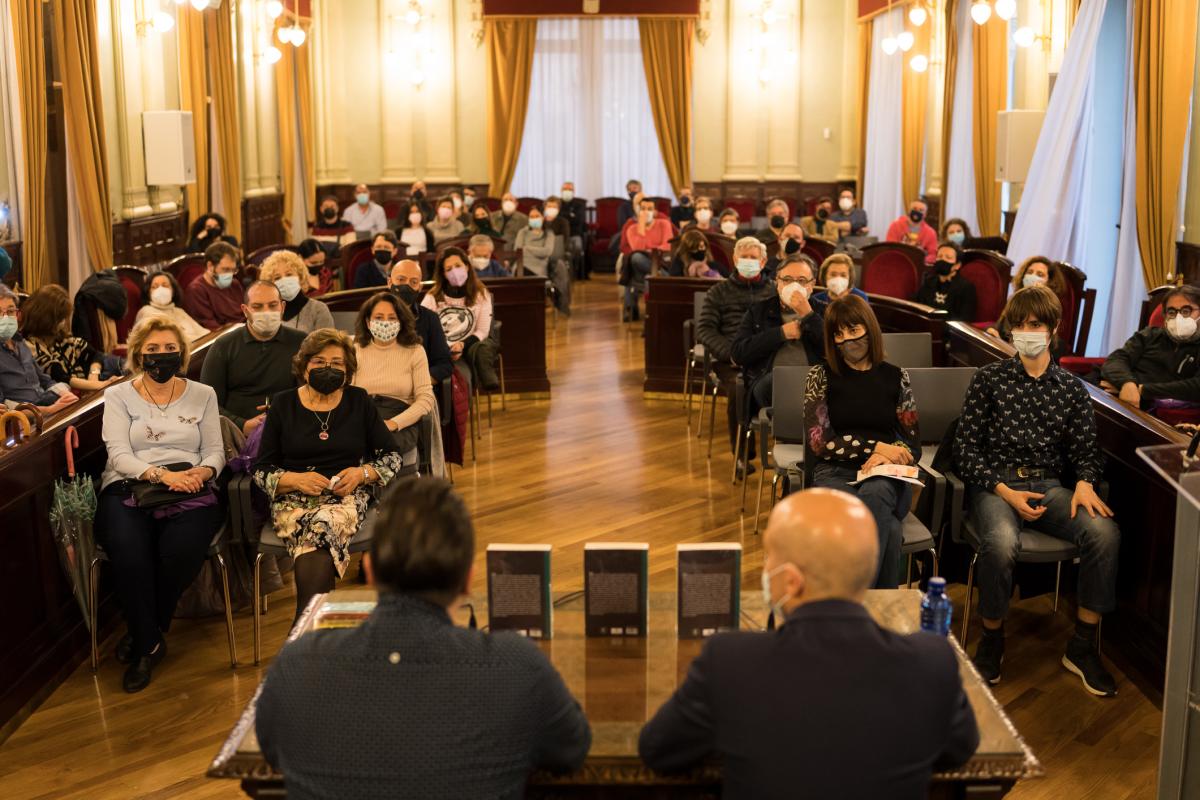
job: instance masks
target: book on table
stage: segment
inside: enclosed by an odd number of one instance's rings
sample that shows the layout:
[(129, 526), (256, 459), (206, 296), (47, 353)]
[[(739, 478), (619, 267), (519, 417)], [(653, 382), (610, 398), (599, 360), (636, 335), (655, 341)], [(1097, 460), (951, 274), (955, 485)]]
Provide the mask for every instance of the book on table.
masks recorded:
[(552, 613), (550, 567), (551, 544), (489, 544), (487, 548), (487, 582), (489, 627), (491, 631), (509, 630), (534, 639), (548, 639), (552, 637)]
[(698, 543), (677, 545), (677, 630), (679, 638), (704, 638), (719, 632), (738, 630), (740, 617), (740, 590), (742, 546), (738, 543)]
[(326, 600), (317, 609), (312, 628), (316, 630), (357, 627), (367, 618), (376, 606), (376, 601), (330, 601)]
[(584, 553), (585, 601), (585, 632), (587, 636), (645, 636), (647, 628), (648, 543), (621, 543), (595, 542), (585, 544)]
[(855, 481), (851, 482), (847, 485), (856, 485), (869, 478), (886, 477), (920, 486), (924, 485), (920, 478), (920, 467), (895, 464), (881, 464), (867, 471), (859, 470)]

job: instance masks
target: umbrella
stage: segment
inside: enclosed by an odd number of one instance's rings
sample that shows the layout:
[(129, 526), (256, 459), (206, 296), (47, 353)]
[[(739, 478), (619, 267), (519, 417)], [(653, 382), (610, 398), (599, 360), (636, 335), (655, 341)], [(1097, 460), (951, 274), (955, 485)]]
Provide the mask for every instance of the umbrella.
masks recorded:
[(93, 526), (97, 503), (93, 481), (88, 475), (76, 475), (73, 455), (78, 443), (78, 434), (73, 425), (65, 431), (65, 446), (68, 468), (68, 478), (55, 481), (53, 499), (50, 510), (50, 518), (61, 564), (71, 584), (87, 625), (91, 628), (91, 564), (95, 557)]

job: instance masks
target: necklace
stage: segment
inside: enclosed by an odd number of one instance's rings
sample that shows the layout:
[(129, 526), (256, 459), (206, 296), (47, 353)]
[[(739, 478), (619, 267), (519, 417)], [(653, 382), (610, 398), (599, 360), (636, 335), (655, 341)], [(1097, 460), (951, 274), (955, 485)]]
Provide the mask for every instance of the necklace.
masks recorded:
[(331, 409), (326, 414), (323, 421), (321, 417), (317, 412), (313, 411), (314, 414), (320, 426), (320, 432), (317, 437), (323, 441), (330, 439), (328, 431), (330, 418), (335, 409)]
[(164, 405), (160, 406), (154, 397), (147, 384), (144, 377), (142, 383), (143, 390), (150, 401), (159, 412), (161, 417), (166, 418), (167, 415), (166, 410), (170, 405), (173, 400), (175, 388), (175, 382), (172, 378), (170, 393), (167, 401)]

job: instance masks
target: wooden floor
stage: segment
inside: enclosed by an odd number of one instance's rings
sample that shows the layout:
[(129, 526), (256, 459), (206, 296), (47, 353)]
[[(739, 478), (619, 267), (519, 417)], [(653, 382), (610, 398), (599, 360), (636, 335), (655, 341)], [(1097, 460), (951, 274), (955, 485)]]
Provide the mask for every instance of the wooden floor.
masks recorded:
[[(510, 402), (478, 444), (478, 462), (455, 472), (455, 481), (474, 512), (480, 555), (473, 592), (484, 594), (482, 551), (489, 542), (552, 542), (554, 591), (581, 589), (582, 547), (587, 540), (649, 541), (652, 587), (670, 590), (674, 576), (674, 544), (695, 541), (740, 541), (745, 549), (745, 586), (757, 586), (762, 557), (751, 517), (738, 515), (739, 488), (730, 484), (730, 455), (718, 441), (711, 461), (705, 458), (704, 442), (687, 433), (680, 401), (643, 399), (641, 326), (620, 326), (611, 275), (576, 285), (574, 316), (549, 331), (550, 400)], [(112, 639), (104, 645), (101, 667), (94, 675), (85, 663), (0, 748), (0, 798), (177, 798), (238, 797), (236, 785), (204, 779), (204, 770), (264, 673), (252, 665), (250, 618), (244, 612), (236, 619), (241, 667), (229, 670), (223, 620), (177, 620), (170, 636), (171, 653), (146, 691), (131, 697), (120, 690), (121, 668), (111, 656)], [(1010, 797), (1030, 799), (1117, 800), (1154, 797), (1160, 712), (1130, 681), (1118, 674), (1120, 693), (1114, 701), (1093, 698), (1058, 663), (1072, 626), (1064, 614), (1052, 615), (1049, 598), (1039, 597), (1014, 605), (1004, 681), (995, 692), (1046, 769), (1047, 777), (1020, 785)], [(276, 595), (264, 631), (264, 653), (277, 652), (292, 616), (290, 589)]]

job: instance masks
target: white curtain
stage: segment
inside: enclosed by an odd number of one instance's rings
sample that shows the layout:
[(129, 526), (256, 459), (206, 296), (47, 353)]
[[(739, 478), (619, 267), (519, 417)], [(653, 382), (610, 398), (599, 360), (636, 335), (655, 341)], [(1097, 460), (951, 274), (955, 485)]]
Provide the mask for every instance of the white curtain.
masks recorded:
[(517, 196), (544, 197), (558, 192), (563, 181), (574, 181), (576, 196), (591, 199), (606, 196), (625, 196), (625, 182), (635, 178), (642, 182), (644, 191), (651, 196), (673, 197), (671, 185), (663, 164), (649, 102), (637, 21), (633, 18), (608, 18), (600, 19), (539, 19), (527, 114), (520, 153), (511, 189)]
[(963, 219), (974, 233), (978, 231), (973, 144), (973, 59), (973, 31), (975, 24), (970, 16), (971, 3), (963, 0), (957, 6), (957, 41), (956, 64), (953, 87), (953, 101), (944, 203), (943, 220), (955, 217)]
[[(11, 15), (8, 0), (0, 0), (0, 124), (4, 131), (4, 147), (0, 155), (4, 163), (9, 186), (10, 234), (13, 239), (22, 239), (21, 212), (24, 206), (24, 160), (19, 155), (24, 151), (19, 116), (19, 92)], [(0, 219), (0, 229), (5, 221)]]
[(898, 7), (875, 18), (872, 33), (868, 102), (863, 195), (863, 207), (867, 214), (873, 232), (882, 239), (888, 225), (904, 211), (906, 201), (902, 194), (902, 83), (905, 55), (901, 50), (888, 57), (881, 48), (882, 39), (897, 35), (904, 30), (905, 8)]

